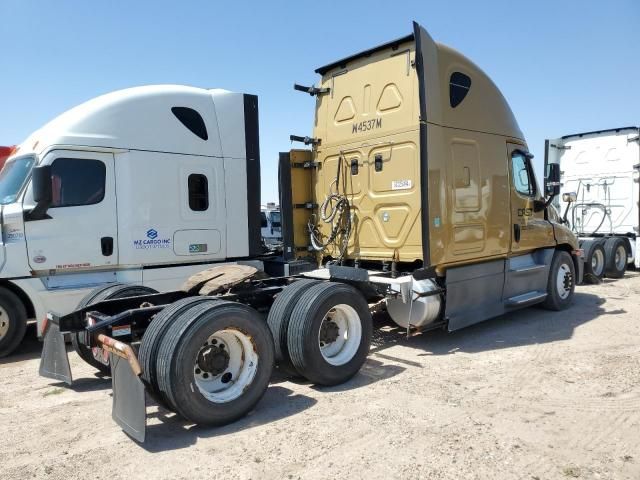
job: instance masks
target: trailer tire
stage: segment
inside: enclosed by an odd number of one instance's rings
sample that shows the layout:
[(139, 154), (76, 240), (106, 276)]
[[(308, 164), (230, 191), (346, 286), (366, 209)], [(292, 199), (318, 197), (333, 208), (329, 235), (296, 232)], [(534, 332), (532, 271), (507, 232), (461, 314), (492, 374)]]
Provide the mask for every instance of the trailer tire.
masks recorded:
[(156, 314), (143, 335), (138, 353), (138, 358), (142, 371), (142, 378), (146, 385), (147, 390), (154, 399), (164, 407), (169, 407), (167, 400), (159, 389), (158, 384), (156, 366), (158, 353), (162, 341), (169, 328), (178, 317), (188, 310), (196, 306), (205, 302), (215, 303), (220, 301), (211, 297), (199, 296), (183, 298), (169, 305)]
[(550, 310), (559, 311), (568, 308), (572, 303), (575, 290), (575, 284), (576, 280), (574, 264), (570, 254), (565, 251), (560, 250), (556, 250), (552, 259), (547, 287), (547, 296), (542, 306)]
[[(158, 293), (157, 290), (145, 286), (137, 285), (131, 285), (119, 283), (114, 283), (107, 285), (98, 287), (87, 294), (79, 303), (76, 310), (98, 303), (104, 300), (123, 298), (139, 295)], [(80, 342), (79, 333), (73, 333), (71, 336), (72, 345), (76, 353), (87, 363), (106, 375), (110, 375), (111, 371), (110, 366), (104, 364), (96, 359), (94, 350), (86, 346)]]
[(606, 261), (607, 257), (601, 241), (597, 240), (586, 240), (582, 245), (584, 252), (585, 259), (584, 262), (584, 279), (585, 283), (597, 284), (600, 283), (605, 273)]
[(274, 340), (276, 365), (279, 370), (290, 376), (301, 376), (292, 363), (288, 348), (288, 331), (291, 315), (294, 309), (304, 292), (314, 285), (321, 283), (316, 280), (303, 279), (295, 282), (285, 287), (280, 294), (278, 294), (268, 314), (267, 323), (271, 331)]
[(626, 271), (627, 266), (628, 254), (626, 243), (622, 238), (616, 237), (610, 237), (605, 242), (604, 248), (606, 255), (606, 262), (605, 273), (608, 278), (613, 278), (617, 279), (623, 277)]
[(159, 350), (156, 364), (159, 388), (165, 396), (170, 407), (184, 418), (197, 424), (220, 425), (229, 423), (243, 416), (254, 408), (267, 389), (274, 366), (274, 348), (272, 336), (262, 317), (252, 308), (236, 302), (220, 301), (212, 305), (207, 303), (194, 306), (177, 317), (164, 336)]
[(26, 309), (24, 305), (16, 294), (6, 288), (0, 287), (0, 358), (4, 357), (12, 353), (19, 345), (25, 336), (27, 324), (27, 316)]
[(372, 317), (366, 300), (358, 290), (349, 285), (332, 282), (323, 282), (306, 290), (300, 298), (292, 313), (288, 331), (288, 349), (293, 365), (302, 375), (315, 384), (326, 385), (335, 385), (345, 382), (357, 373), (365, 361), (369, 350), (372, 334)]

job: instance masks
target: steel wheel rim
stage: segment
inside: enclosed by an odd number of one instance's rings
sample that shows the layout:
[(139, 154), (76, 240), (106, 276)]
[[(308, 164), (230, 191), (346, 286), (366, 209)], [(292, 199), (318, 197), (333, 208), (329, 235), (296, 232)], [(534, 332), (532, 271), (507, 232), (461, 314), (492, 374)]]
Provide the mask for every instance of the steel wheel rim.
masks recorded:
[[(330, 309), (322, 319), (321, 326), (318, 336), (318, 342), (322, 356), (326, 362), (332, 365), (337, 366), (343, 365), (347, 363), (354, 357), (358, 350), (361, 342), (362, 334), (362, 327), (359, 315), (354, 308), (346, 304), (339, 304)], [(326, 322), (333, 323), (337, 328), (337, 335), (334, 341), (327, 341), (327, 338), (323, 338), (323, 326)]]
[(572, 284), (571, 271), (567, 264), (563, 264), (559, 267), (556, 279), (556, 288), (559, 295), (562, 300), (566, 299), (570, 295), (571, 291)]
[(618, 271), (622, 271), (624, 268), (626, 264), (627, 258), (626, 254), (626, 250), (624, 246), (621, 245), (616, 248), (615, 255), (615, 264)]
[(2, 339), (8, 334), (10, 322), (9, 321), (9, 316), (4, 308), (0, 306), (0, 340)]
[(597, 276), (601, 276), (604, 270), (604, 255), (602, 250), (597, 249), (592, 253), (591, 263), (591, 267), (593, 274)]
[[(259, 357), (251, 337), (236, 329), (229, 328), (215, 332), (210, 336), (198, 353), (193, 367), (195, 384), (202, 395), (212, 403), (224, 403), (232, 401), (241, 396), (246, 389), (253, 381), (257, 372)], [(198, 363), (198, 359), (202, 353), (207, 353), (212, 347), (227, 353), (228, 358), (226, 367), (220, 372), (209, 372), (202, 369), (202, 365)]]

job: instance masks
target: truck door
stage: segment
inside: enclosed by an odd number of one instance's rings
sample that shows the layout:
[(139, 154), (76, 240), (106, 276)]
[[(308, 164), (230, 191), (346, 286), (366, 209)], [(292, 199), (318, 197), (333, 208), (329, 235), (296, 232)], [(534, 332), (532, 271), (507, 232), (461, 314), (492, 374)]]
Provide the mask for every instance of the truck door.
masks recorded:
[[(52, 178), (53, 203), (46, 213), (49, 218), (25, 221), (25, 232), (29, 263), (32, 270), (84, 270), (118, 264), (117, 239), (117, 219), (113, 155), (108, 153), (53, 150), (44, 159), (43, 164), (51, 164)], [(25, 209), (29, 208), (32, 196), (28, 194), (25, 198)]]
[(511, 210), (511, 251), (515, 253), (522, 253), (546, 246), (551, 246), (555, 244), (552, 225), (545, 219), (544, 210), (535, 211), (534, 201), (545, 201), (536, 181), (532, 161), (532, 157), (522, 145), (508, 144), (507, 152), (510, 166)]

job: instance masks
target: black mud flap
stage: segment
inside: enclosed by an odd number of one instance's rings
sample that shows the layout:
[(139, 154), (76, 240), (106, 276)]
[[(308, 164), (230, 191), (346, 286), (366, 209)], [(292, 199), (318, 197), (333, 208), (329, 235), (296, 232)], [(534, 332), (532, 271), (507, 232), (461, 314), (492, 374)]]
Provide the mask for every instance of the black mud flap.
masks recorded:
[(57, 323), (49, 322), (44, 337), (44, 342), (39, 371), (40, 376), (62, 381), (69, 385), (72, 385), (72, 379), (69, 362), (66, 350), (64, 337)]
[(143, 383), (139, 377), (134, 373), (128, 361), (121, 357), (110, 353), (110, 359), (112, 379), (113, 399), (112, 418), (123, 430), (126, 433), (134, 439), (140, 442), (144, 442), (146, 429), (146, 409), (145, 388)]

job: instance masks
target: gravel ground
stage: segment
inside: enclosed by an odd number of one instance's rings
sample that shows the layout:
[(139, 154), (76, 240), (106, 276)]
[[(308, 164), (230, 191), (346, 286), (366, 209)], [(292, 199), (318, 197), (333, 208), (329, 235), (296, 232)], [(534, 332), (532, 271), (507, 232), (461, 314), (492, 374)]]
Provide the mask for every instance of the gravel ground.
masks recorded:
[(130, 440), (111, 420), (111, 381), (97, 376), (73, 352), (70, 356), (76, 384), (71, 388), (37, 376), (40, 346), (37, 341), (26, 342), (16, 355), (0, 360), (0, 443), (4, 445), (0, 463), (0, 479), (54, 478), (59, 479), (102, 477), (172, 479), (214, 478), (235, 479), (360, 478), (377, 479), (400, 478), (503, 479), (595, 478), (640, 479), (640, 274), (631, 271), (625, 279), (578, 288), (574, 307), (560, 314), (532, 308), (485, 322), (456, 333), (435, 332), (407, 339), (398, 330), (379, 321), (370, 357), (360, 373), (347, 384), (325, 389), (275, 376), (263, 400), (248, 417), (226, 427), (209, 429), (196, 427), (155, 406), (148, 407), (149, 426), (145, 445)]

